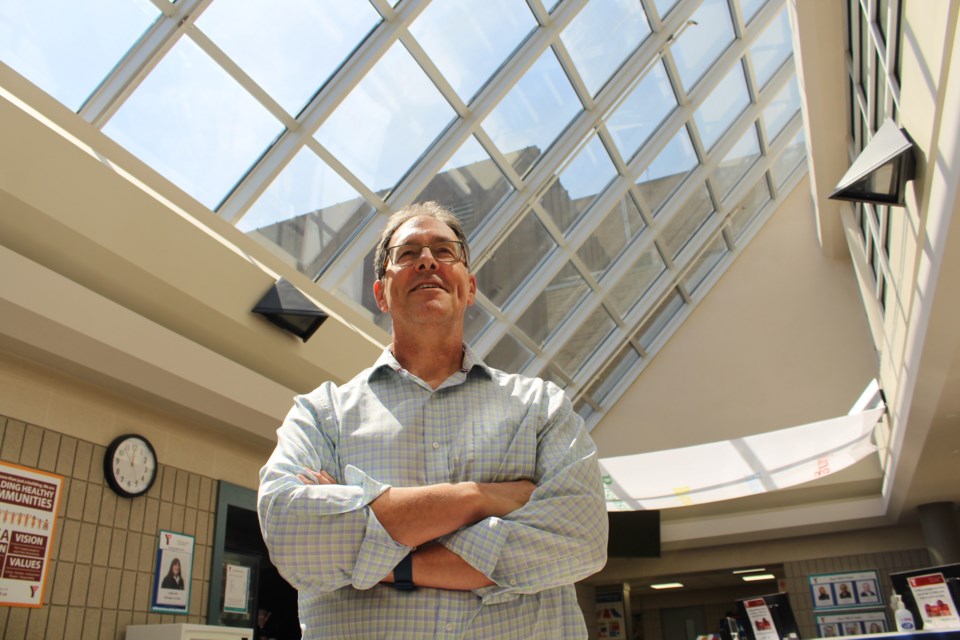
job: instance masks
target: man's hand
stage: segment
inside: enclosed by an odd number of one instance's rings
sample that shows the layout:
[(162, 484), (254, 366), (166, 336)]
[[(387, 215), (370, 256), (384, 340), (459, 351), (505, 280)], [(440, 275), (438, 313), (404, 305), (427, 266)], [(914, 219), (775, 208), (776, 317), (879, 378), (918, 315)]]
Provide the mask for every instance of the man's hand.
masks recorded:
[(313, 484), (324, 485), (337, 484), (335, 480), (326, 472), (322, 470), (318, 472), (313, 471), (309, 469), (305, 469), (305, 473), (301, 474), (297, 474), (297, 478), (301, 480), (304, 484)]

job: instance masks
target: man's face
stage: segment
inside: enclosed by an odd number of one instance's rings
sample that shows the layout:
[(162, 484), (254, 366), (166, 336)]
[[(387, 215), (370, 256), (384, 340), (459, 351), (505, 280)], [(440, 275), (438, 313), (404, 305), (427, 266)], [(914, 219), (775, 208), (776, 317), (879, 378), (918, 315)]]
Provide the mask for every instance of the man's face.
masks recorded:
[[(391, 314), (395, 328), (423, 324), (462, 322), (466, 308), (474, 302), (476, 287), (475, 277), (469, 271), (463, 262), (445, 263), (437, 261), (428, 248), (423, 248), (414, 263), (405, 267), (398, 267), (387, 260), (384, 277), (374, 283), (374, 291), (380, 310)], [(407, 221), (396, 230), (388, 243), (388, 247), (406, 244), (427, 245), (444, 240), (457, 240), (456, 234), (445, 223), (428, 216), (418, 216)]]

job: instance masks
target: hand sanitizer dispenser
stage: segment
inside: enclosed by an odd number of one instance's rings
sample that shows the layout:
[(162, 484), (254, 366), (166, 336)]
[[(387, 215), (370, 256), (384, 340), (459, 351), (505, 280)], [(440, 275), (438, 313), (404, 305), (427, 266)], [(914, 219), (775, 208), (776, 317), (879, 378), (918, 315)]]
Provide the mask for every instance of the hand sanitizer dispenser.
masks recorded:
[(909, 631), (916, 630), (915, 622), (912, 613), (906, 607), (900, 595), (894, 593), (891, 601), (891, 605), (894, 610), (894, 615), (898, 631)]

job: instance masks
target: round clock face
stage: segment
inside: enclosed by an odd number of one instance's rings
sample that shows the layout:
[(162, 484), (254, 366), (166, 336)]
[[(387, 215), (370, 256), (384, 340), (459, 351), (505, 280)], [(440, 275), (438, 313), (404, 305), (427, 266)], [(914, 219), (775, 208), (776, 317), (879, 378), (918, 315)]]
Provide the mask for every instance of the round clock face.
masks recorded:
[(152, 446), (144, 437), (132, 434), (117, 437), (108, 447), (104, 459), (104, 472), (108, 483), (115, 492), (124, 497), (134, 497), (142, 495), (148, 491), (156, 478), (158, 465), (155, 451)]

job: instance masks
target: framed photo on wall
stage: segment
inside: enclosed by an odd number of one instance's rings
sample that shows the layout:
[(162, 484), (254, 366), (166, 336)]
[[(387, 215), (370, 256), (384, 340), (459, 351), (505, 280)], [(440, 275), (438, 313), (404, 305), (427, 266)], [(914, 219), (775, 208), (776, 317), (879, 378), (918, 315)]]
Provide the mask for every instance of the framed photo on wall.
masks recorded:
[(153, 593), (151, 603), (151, 611), (163, 613), (189, 614), (190, 595), (194, 548), (194, 536), (162, 530), (159, 534)]
[(808, 578), (814, 610), (878, 607), (884, 604), (879, 594), (879, 574), (875, 569), (853, 572), (812, 575)]

